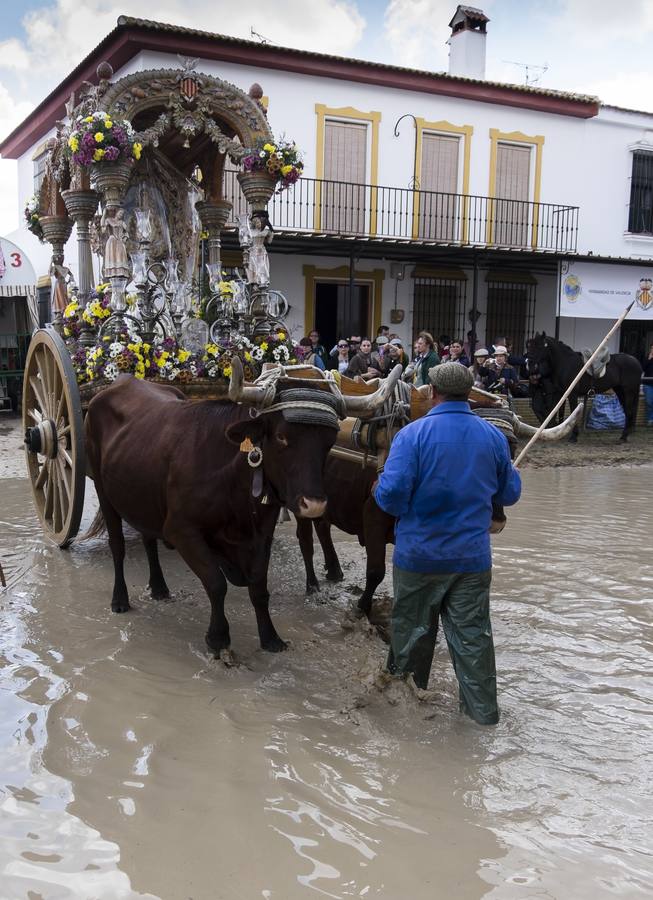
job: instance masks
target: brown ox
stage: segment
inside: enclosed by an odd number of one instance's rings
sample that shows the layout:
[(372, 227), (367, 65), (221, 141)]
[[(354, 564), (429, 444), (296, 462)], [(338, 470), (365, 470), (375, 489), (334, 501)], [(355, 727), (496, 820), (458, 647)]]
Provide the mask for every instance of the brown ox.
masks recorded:
[[(297, 519), (296, 532), (306, 570), (306, 592), (312, 593), (320, 589), (313, 562), (314, 551), (312, 531), (314, 527), (323, 551), (327, 581), (337, 582), (344, 578), (331, 535), (332, 525), (349, 534), (357, 536), (359, 542), (365, 549), (367, 558), (365, 587), (358, 601), (356, 613), (370, 617), (375, 591), (385, 576), (386, 545), (394, 542), (394, 518), (379, 508), (372, 495), (372, 488), (377, 478), (376, 469), (368, 465), (362, 468), (359, 461), (338, 457), (335, 450), (327, 459), (324, 474), (324, 485), (328, 502), (325, 517), (313, 520)], [(546, 430), (542, 435), (543, 439), (551, 441), (559, 440), (571, 432), (581, 410), (576, 410), (562, 424)], [(498, 414), (513, 430), (515, 435), (523, 437), (532, 436), (537, 429), (520, 420), (514, 413), (504, 410)], [(501, 531), (506, 520), (502, 507), (493, 505), (493, 531)], [(475, 410), (482, 415), (498, 415), (494, 410)], [(511, 435), (511, 452), (515, 446)]]
[[(325, 460), (338, 432), (333, 395), (314, 391), (333, 425), (299, 423), (279, 410), (252, 417), (252, 408), (229, 401), (188, 401), (178, 389), (139, 381), (130, 376), (122, 376), (91, 400), (85, 422), (87, 456), (108, 532), (115, 572), (111, 609), (115, 612), (126, 612), (130, 607), (124, 572), (125, 547), (122, 529), (123, 519), (141, 533), (149, 562), (149, 586), (155, 599), (170, 596), (158, 559), (157, 538), (175, 548), (203, 584), (211, 603), (211, 616), (205, 642), (216, 655), (230, 646), (229, 625), (223, 609), (228, 582), (248, 588), (257, 619), (261, 648), (275, 652), (286, 649), (270, 618), (267, 574), (273, 533), (281, 505), (287, 505), (298, 518), (322, 516), (326, 503), (322, 476)], [(257, 401), (257, 388), (242, 387), (242, 369), (234, 363), (234, 378), (230, 394)], [(262, 465), (253, 469), (240, 444), (261, 448)], [(360, 397), (346, 406), (364, 410)], [(371, 402), (383, 402), (382, 391)]]

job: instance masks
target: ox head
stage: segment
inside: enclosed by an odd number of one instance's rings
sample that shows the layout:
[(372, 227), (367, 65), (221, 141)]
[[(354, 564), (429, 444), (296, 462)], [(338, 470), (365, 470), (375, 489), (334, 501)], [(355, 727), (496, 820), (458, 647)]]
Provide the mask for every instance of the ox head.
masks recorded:
[(246, 402), (259, 410), (258, 414), (228, 427), (227, 438), (240, 446), (248, 438), (254, 445), (261, 448), (263, 459), (261, 467), (268, 485), (272, 487), (280, 502), (291, 510), (296, 516), (314, 518), (322, 516), (327, 509), (323, 477), (327, 456), (336, 439), (340, 420), (348, 415), (358, 416), (381, 405), (391, 393), (400, 374), (386, 380), (373, 395), (351, 398), (316, 387), (315, 381), (308, 382), (301, 379), (285, 379), (270, 398), (269, 384), (244, 385), (241, 362), (234, 357), (229, 394), (230, 400)]

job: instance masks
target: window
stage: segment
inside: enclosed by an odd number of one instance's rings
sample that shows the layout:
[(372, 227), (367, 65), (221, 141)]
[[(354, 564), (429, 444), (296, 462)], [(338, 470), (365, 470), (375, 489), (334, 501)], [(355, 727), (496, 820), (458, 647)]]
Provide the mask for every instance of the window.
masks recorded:
[(457, 277), (447, 277), (447, 273), (433, 277), (420, 273), (418, 268), (414, 274), (413, 321), (413, 342), (421, 331), (427, 331), (437, 340), (442, 335), (446, 335), (451, 339), (464, 339), (464, 317), (466, 301), (466, 280), (461, 273), (451, 273)]
[(633, 156), (628, 227), (629, 232), (637, 234), (653, 234), (653, 151), (634, 151)]
[(460, 220), (460, 199), (458, 193), (460, 138), (456, 136), (422, 133), (421, 162), (419, 181), (420, 192), (419, 201), (418, 236), (425, 239), (438, 240), (458, 240)]
[(37, 195), (40, 191), (45, 176), (46, 154), (44, 151), (33, 159), (34, 168), (34, 173), (33, 177), (34, 185), (34, 194)]
[(533, 335), (537, 283), (534, 277), (528, 273), (517, 275), (509, 273), (504, 274), (490, 271), (487, 276), (488, 284), (485, 339), (487, 348), (491, 346), (497, 336), (505, 336), (511, 345), (514, 354), (521, 355), (525, 351), (526, 340)]
[(530, 190), (531, 147), (500, 143), (497, 147), (496, 166), (496, 182), (495, 195), (498, 199), (494, 205), (495, 243), (510, 246), (524, 246), (528, 245), (531, 206), (529, 202)]
[(326, 231), (360, 234), (365, 233), (366, 203), (367, 141), (368, 127), (364, 124), (326, 120), (325, 124), (324, 141), (324, 178), (328, 183), (323, 185), (322, 202), (322, 228)]

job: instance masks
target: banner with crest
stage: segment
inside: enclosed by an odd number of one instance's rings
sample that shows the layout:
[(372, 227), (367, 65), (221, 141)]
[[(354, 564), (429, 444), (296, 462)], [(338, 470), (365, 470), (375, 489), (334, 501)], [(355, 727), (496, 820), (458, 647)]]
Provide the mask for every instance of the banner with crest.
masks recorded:
[(562, 261), (560, 268), (560, 288), (559, 315), (564, 317), (617, 319), (631, 300), (635, 302), (628, 319), (653, 319), (653, 261), (647, 265), (618, 265), (570, 261)]

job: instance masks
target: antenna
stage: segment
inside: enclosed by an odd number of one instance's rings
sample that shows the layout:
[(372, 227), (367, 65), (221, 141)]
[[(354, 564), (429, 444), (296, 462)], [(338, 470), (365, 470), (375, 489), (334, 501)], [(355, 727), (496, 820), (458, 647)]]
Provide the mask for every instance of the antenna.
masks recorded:
[[(528, 86), (537, 84), (543, 75), (547, 72), (549, 67), (547, 62), (543, 65), (538, 65), (506, 60), (502, 62), (517, 66), (525, 70), (525, 85)], [(536, 73), (532, 73), (534, 69)]]
[(254, 30), (253, 26), (250, 26), (250, 35), (259, 39), (262, 44), (271, 44), (270, 40), (266, 38), (258, 32)]

